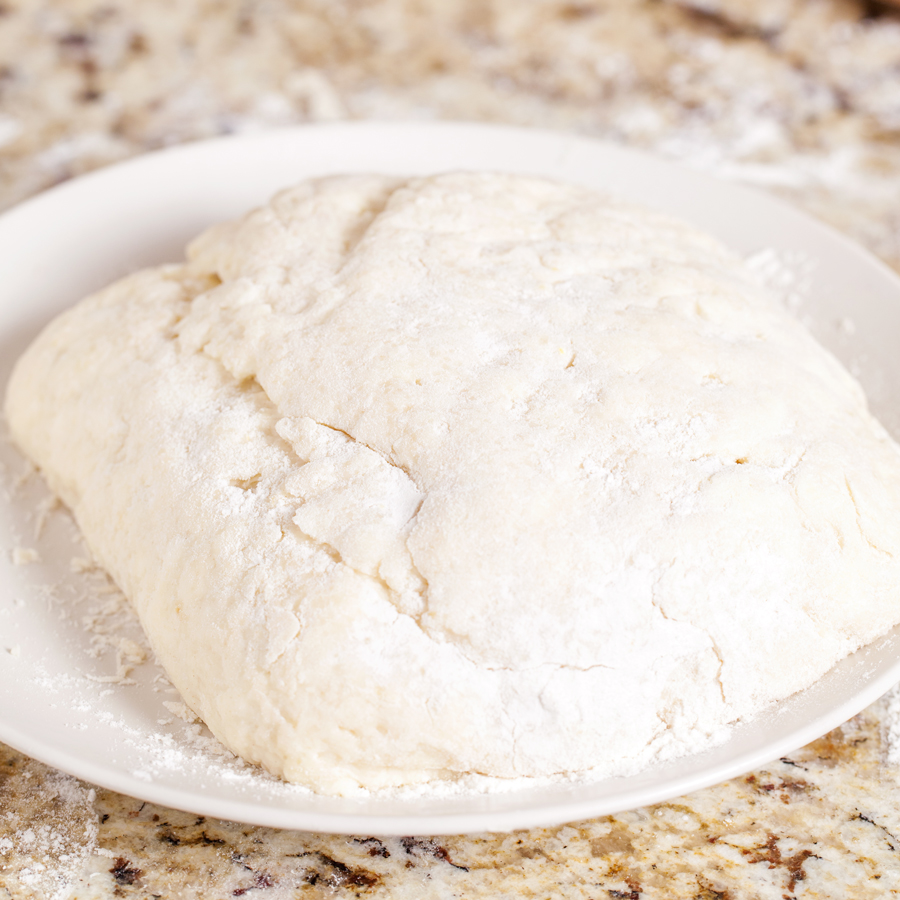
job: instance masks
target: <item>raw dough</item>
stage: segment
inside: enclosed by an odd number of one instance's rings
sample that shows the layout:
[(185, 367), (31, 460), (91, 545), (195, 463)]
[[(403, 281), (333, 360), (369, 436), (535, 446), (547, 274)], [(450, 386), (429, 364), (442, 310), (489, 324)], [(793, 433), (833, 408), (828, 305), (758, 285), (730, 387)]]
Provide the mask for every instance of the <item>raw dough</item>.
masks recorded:
[(482, 773), (508, 778), (590, 770), (597, 777), (635, 771), (652, 761), (707, 746), (731, 722), (811, 684), (839, 659), (900, 621), (900, 452), (869, 414), (860, 387), (716, 240), (664, 216), (594, 195), (581, 187), (500, 174), (450, 174), (427, 178), (339, 177), (303, 183), (237, 223), (213, 227), (191, 245), (188, 262), (138, 273), (85, 300), (51, 324), (20, 361), (8, 389), (7, 412), (16, 439), (74, 512), (92, 550), (133, 602), (156, 652), (188, 704), (233, 751), (293, 781), (334, 793)]

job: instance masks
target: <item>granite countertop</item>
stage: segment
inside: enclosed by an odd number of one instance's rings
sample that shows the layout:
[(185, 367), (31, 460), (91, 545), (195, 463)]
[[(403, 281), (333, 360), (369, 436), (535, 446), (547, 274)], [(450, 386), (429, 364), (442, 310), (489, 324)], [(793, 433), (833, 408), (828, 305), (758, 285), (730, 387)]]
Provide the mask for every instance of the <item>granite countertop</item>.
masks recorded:
[[(0, 205), (8, 206), (64, 179), (156, 147), (227, 133), (338, 119), (462, 119), (556, 128), (604, 137), (773, 191), (836, 226), (900, 271), (900, 11), (876, 0), (362, 0), (130, 0), (4, 0), (0, 5)], [(659, 806), (568, 825), (501, 835), (389, 838), (308, 834), (241, 825), (161, 808), (79, 782), (0, 744), (0, 898), (221, 898), (237, 896), (417, 898), (486, 897), (748, 900), (752, 898), (880, 898), (900, 893), (900, 691), (894, 691), (839, 729), (752, 774)]]

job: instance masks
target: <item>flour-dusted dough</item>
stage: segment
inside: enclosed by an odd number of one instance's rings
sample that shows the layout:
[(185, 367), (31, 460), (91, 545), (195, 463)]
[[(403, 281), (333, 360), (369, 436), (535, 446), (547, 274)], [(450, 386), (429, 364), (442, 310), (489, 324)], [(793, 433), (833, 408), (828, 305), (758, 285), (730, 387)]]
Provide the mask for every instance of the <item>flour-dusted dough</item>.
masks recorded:
[(239, 222), (211, 228), (189, 248), (189, 262), (138, 273), (89, 298), (51, 324), (20, 361), (9, 387), (6, 410), (16, 439), (72, 509), (92, 550), (134, 603), (157, 655), (189, 704), (232, 750), (292, 780), (335, 793), (478, 773), (512, 778), (593, 769), (596, 776), (626, 772), (713, 741), (726, 724), (809, 685), (841, 657), (900, 621), (900, 452), (868, 413), (860, 387), (808, 333), (755, 285), (734, 256), (710, 237), (660, 215), (603, 199), (579, 187), (498, 174), (451, 174), (427, 178), (339, 177), (303, 183)]

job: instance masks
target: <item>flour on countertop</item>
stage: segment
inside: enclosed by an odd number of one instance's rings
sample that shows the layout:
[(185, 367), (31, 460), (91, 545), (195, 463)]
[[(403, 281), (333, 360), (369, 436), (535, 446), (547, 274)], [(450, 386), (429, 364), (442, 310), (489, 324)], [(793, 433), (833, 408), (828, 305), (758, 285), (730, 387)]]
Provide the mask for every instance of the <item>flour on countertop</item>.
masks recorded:
[[(897, 17), (872, 15), (868, 3), (790, 3), (791, 14), (776, 18), (742, 0), (669, 0), (665, 2), (597, 0), (576, 8), (563, 1), (523, 4), (515, 0), (494, 0), (488, 14), (472, 1), (452, 6), (433, 0), (418, 4), (416, 15), (400, 15), (388, 0), (373, 0), (363, 13), (351, 7), (306, 7), (320, 65), (299, 68), (289, 45), (268, 38), (280, 28), (277, 7), (253, 7), (254, 30), (238, 43), (229, 40), (226, 11), (210, 14), (224, 27), (199, 27), (190, 8), (166, 10), (164, 29), (197, 52), (178, 53), (178, 42), (154, 41), (152, 54), (124, 51), (134, 34), (153, 34), (163, 27), (152, 4), (89, 24), (90, 42), (81, 50), (116, 104), (70, 101), (68, 66), (58, 64), (58, 34), (86, 28), (77, 9), (62, 10), (36, 28), (25, 8), (12, 7), (4, 21), (23, 36), (7, 59), (12, 74), (1, 133), (20, 135), (4, 148), (9, 173), (0, 197), (2, 207), (70, 176), (158, 147), (212, 136), (339, 119), (468, 119), (583, 132), (662, 154), (692, 166), (777, 191), (840, 228), (898, 266), (900, 254), (893, 218), (900, 196), (900, 152), (890, 136), (900, 120), (900, 80), (890, 77), (900, 58)], [(246, 75), (237, 80), (216, 64), (225, 55)]]
[(94, 810), (95, 790), (79, 780), (30, 760), (25, 760), (25, 773), (5, 784), (0, 780), (0, 883), (17, 896), (39, 897), (43, 900), (68, 900), (89, 858), (97, 853), (98, 819)]
[(900, 766), (900, 682), (883, 696), (882, 701), (885, 705), (885, 712), (882, 721), (882, 726), (886, 750), (885, 758), (888, 763), (895, 766)]

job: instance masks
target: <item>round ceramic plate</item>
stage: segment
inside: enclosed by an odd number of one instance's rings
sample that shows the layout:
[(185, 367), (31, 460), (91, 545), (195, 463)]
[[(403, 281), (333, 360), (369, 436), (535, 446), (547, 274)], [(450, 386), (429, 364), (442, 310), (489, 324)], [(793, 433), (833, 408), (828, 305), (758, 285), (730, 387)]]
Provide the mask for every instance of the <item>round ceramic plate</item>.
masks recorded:
[[(146, 800), (203, 814), (265, 825), (343, 833), (402, 834), (505, 830), (601, 815), (671, 798), (729, 778), (788, 753), (857, 713), (900, 679), (900, 627), (837, 666), (814, 686), (733, 730), (730, 740), (710, 751), (654, 767), (636, 776), (583, 785), (511, 785), (508, 791), (334, 799), (289, 786), (224, 754), (199, 724), (186, 725), (178, 698), (152, 661), (140, 662), (141, 629), (102, 574), (84, 572), (77, 534), (64, 512), (50, 510), (45, 490), (8, 442), (0, 442), (4, 494), (0, 500), (0, 741), (83, 779)], [(900, 282), (884, 265), (834, 232), (770, 197), (621, 148), (570, 135), (478, 125), (361, 123), (310, 127), (205, 142), (147, 155), (52, 189), (0, 217), (0, 384), (5, 384), (12, 362), (46, 321), (89, 292), (138, 267), (180, 259), (186, 242), (208, 224), (241, 214), (277, 190), (309, 176), (354, 171), (417, 174), (453, 169), (481, 169), (531, 173), (576, 182), (668, 211), (715, 234), (741, 254), (754, 257), (759, 270), (863, 382), (875, 412), (897, 438), (900, 432), (900, 356), (894, 349), (900, 330)]]

